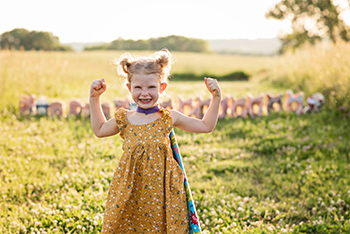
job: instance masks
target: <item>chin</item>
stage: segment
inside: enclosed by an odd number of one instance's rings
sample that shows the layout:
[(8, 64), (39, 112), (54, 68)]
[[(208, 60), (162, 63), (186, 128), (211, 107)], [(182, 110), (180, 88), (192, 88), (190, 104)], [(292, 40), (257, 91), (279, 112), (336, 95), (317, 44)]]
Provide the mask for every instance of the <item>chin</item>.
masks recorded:
[(142, 103), (138, 103), (138, 106), (143, 108), (146, 109), (150, 108), (156, 105), (154, 103), (146, 104)]

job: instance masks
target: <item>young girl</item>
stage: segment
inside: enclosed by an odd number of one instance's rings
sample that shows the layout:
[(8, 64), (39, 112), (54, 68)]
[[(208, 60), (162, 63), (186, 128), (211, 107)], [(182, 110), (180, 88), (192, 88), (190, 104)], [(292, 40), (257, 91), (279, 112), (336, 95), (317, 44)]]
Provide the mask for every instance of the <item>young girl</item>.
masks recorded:
[(206, 113), (202, 119), (198, 119), (186, 116), (175, 110), (169, 110), (159, 107), (158, 99), (168, 86), (168, 78), (171, 65), (171, 55), (169, 51), (162, 50), (149, 57), (135, 58), (128, 54), (122, 55), (117, 62), (119, 74), (126, 78), (126, 85), (132, 96), (133, 101), (137, 104), (137, 110), (127, 110), (123, 108), (118, 109), (114, 117), (107, 121), (102, 113), (100, 102), (100, 95), (108, 89), (104, 78), (93, 81), (90, 90), (91, 123), (94, 134), (98, 137), (105, 137), (114, 135), (119, 133), (124, 140), (123, 147), (123, 154), (113, 176), (107, 199), (102, 229), (102, 233), (174, 233), (178, 234), (190, 232), (189, 208), (187, 204), (186, 193), (184, 182), (184, 172), (174, 159), (169, 139), (169, 134), (174, 126), (186, 131), (200, 133), (207, 133), (213, 130), (217, 122), (221, 95), (221, 91), (217, 81), (210, 78), (204, 78), (205, 84), (212, 95), (211, 103)]

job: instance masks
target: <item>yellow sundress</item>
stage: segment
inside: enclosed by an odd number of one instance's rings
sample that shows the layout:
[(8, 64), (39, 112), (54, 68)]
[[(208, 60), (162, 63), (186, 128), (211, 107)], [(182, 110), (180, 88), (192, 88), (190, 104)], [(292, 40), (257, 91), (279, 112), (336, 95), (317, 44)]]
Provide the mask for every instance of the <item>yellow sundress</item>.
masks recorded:
[(124, 233), (172, 233), (176, 234), (189, 233), (189, 227), (188, 208), (184, 183), (184, 176), (180, 167), (173, 157), (169, 139), (169, 134), (172, 128), (172, 119), (167, 109), (161, 108), (162, 115), (156, 120), (150, 123), (141, 125), (135, 125), (128, 122), (126, 115), (127, 110), (120, 108), (115, 114), (115, 118), (120, 131), (120, 136), (124, 139), (122, 156), (115, 170), (108, 194), (105, 210), (102, 229), (102, 233), (113, 233), (117, 234)]

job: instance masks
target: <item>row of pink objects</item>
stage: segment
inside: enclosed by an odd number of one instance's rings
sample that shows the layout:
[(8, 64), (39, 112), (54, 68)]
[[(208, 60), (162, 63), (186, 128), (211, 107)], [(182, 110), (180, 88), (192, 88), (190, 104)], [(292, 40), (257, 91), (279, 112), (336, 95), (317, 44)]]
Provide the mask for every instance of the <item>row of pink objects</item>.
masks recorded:
[[(247, 93), (247, 97), (237, 98), (227, 95), (223, 98), (221, 102), (219, 118), (234, 117), (241, 117), (246, 118), (247, 114), (252, 118), (275, 111), (282, 112), (285, 105), (286, 111), (293, 111), (298, 114), (316, 112), (321, 109), (325, 102), (324, 96), (320, 93), (316, 93), (308, 97), (304, 105), (304, 93), (300, 92), (295, 94), (290, 90), (286, 90), (284, 106), (282, 101), (283, 93), (274, 96), (268, 93), (255, 97)], [(20, 113), (23, 115), (35, 114), (40, 115), (61, 116), (66, 117), (66, 107), (64, 102), (60, 101), (49, 103), (48, 99), (44, 96), (38, 98), (34, 95), (22, 95), (20, 102)], [(199, 96), (195, 98), (185, 99), (181, 96), (178, 96), (178, 102), (176, 106), (172, 98), (159, 104), (163, 107), (171, 109), (176, 109), (184, 114), (198, 118), (202, 118), (212, 99), (203, 99)], [(68, 116), (90, 116), (90, 108), (88, 103), (84, 103), (78, 100), (71, 100), (68, 107)], [(132, 105), (128, 98), (122, 99), (116, 98), (113, 102), (116, 110), (122, 107), (130, 110)], [(107, 119), (111, 117), (111, 103), (105, 102), (100, 105)]]

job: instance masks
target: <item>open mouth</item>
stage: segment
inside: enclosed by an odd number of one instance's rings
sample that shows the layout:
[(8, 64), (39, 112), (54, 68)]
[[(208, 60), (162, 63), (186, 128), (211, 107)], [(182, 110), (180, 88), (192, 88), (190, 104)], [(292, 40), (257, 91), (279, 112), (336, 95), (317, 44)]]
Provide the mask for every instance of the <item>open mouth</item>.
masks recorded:
[(151, 101), (153, 99), (141, 99), (139, 100), (143, 103), (147, 103)]

